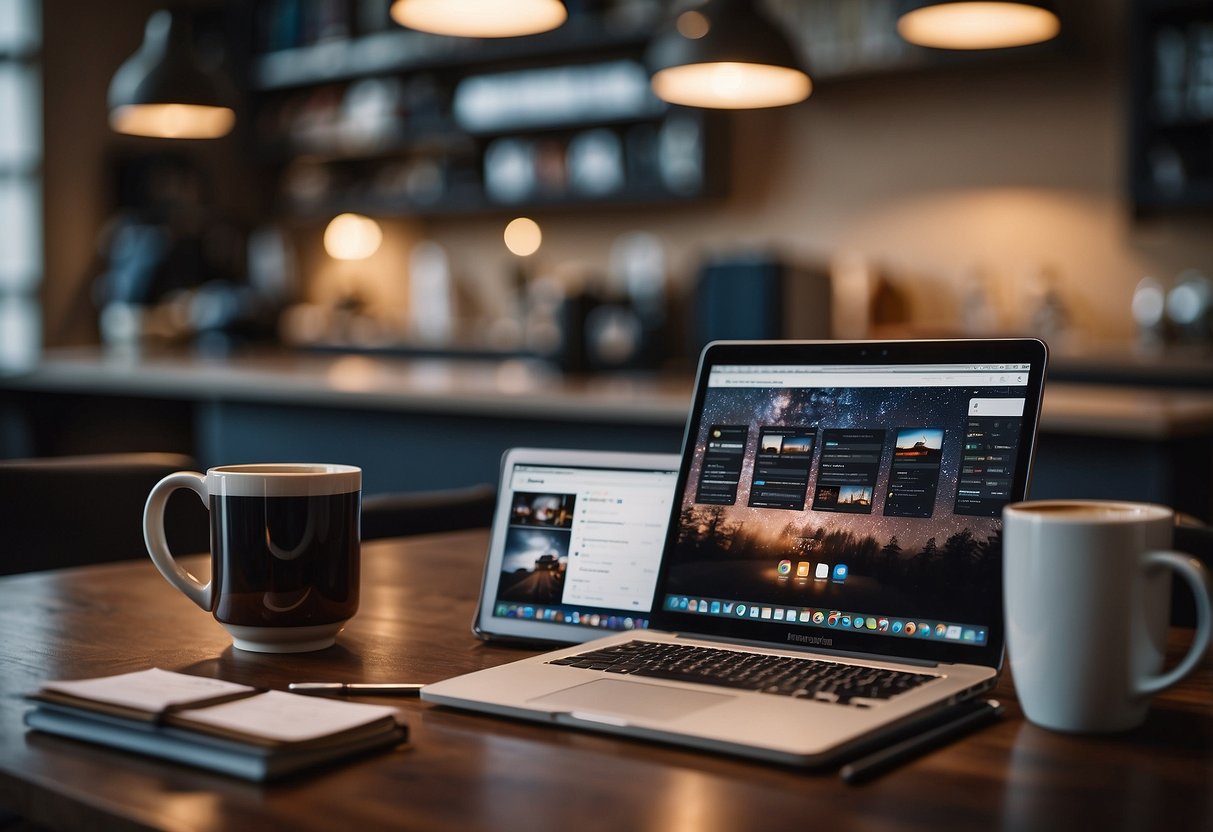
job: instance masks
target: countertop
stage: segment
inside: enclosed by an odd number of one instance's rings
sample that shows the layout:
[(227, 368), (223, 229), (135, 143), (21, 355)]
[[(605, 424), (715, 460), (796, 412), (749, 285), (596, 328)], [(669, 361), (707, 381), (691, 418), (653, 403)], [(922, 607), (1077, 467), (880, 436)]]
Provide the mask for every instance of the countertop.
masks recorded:
[[(482, 361), (446, 359), (412, 359), (280, 351), (251, 352), (219, 357), (184, 354), (110, 353), (95, 349), (48, 352), (37, 366), (28, 372), (0, 377), (0, 390), (139, 396), (202, 401), (225, 400), (353, 408), (658, 425), (682, 425), (691, 399), (692, 374), (677, 376), (639, 375), (565, 376), (543, 363), (517, 359)], [(1049, 382), (1046, 389), (1040, 428), (1043, 432), (1156, 440), (1213, 435), (1213, 391), (1066, 382)]]

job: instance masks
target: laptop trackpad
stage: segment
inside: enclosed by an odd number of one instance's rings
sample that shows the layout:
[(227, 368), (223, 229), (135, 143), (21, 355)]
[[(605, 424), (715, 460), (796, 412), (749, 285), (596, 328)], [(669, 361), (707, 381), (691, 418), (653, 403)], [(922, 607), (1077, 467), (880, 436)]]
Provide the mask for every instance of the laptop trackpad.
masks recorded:
[(539, 697), (529, 702), (568, 711), (587, 714), (605, 714), (656, 720), (669, 720), (730, 700), (733, 696), (672, 688), (630, 681), (606, 679), (586, 683)]

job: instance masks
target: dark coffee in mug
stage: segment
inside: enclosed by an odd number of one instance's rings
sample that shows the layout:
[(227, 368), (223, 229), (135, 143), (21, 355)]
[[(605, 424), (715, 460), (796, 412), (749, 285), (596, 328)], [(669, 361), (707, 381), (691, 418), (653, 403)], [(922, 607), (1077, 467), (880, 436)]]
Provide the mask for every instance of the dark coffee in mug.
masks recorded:
[[(294, 463), (222, 466), (210, 469), (206, 474), (178, 471), (154, 486), (144, 512), (144, 529), (150, 556), (163, 576), (229, 631), (237, 648), (263, 652), (296, 652), (326, 648), (359, 607), (361, 471), (354, 466)], [(163, 510), (169, 494), (180, 487), (196, 491), (211, 511), (211, 581), (205, 585), (178, 564), (168, 549), (163, 530)]]
[(214, 547), (215, 617), (219, 622), (249, 626), (310, 626), (348, 620), (357, 609), (359, 600), (359, 493), (355, 491), (328, 495), (267, 497), (243, 496), (211, 496), (212, 539)]

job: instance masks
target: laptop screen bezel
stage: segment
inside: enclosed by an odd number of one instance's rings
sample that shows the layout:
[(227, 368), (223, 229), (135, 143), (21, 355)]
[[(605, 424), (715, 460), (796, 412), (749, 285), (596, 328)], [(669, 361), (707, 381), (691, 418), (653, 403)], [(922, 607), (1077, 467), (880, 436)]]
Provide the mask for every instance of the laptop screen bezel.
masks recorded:
[(891, 637), (767, 621), (718, 617), (664, 609), (666, 586), (679, 533), (679, 519), (699, 437), (712, 368), (721, 365), (831, 365), (1028, 364), (1029, 372), (1010, 502), (1024, 499), (1028, 488), (1047, 361), (1047, 346), (1040, 340), (1028, 338), (970, 340), (825, 342), (757, 341), (715, 342), (704, 347), (697, 372), (693, 401), (683, 437), (682, 461), (650, 618), (652, 628), (780, 648), (807, 648), (813, 651), (940, 663), (960, 663), (1002, 668), (1005, 634), (1001, 592), (987, 622), (989, 637), (983, 646)]

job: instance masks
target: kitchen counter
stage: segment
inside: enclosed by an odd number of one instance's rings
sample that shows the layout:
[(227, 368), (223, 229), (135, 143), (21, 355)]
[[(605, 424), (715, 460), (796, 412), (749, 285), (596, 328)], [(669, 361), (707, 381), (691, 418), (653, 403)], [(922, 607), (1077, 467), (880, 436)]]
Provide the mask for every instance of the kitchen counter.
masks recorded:
[[(0, 457), (128, 450), (173, 450), (192, 454), (201, 466), (240, 461), (302, 459), (344, 461), (364, 466), (368, 493), (456, 486), (495, 479), (500, 452), (514, 444), (677, 452), (691, 395), (692, 378), (633, 375), (566, 377), (542, 363), (513, 358), (497, 362), (268, 351), (217, 357), (164, 353), (130, 354), (77, 350), (50, 352), (33, 371), (0, 378)], [(1213, 391), (1050, 382), (1042, 410), (1033, 496), (1101, 496), (1159, 500), (1208, 518), (1213, 497)]]
[[(108, 353), (98, 350), (51, 351), (32, 372), (0, 378), (0, 389), (49, 392), (140, 396), (200, 401), (227, 400), (334, 407), (452, 413), (525, 418), (552, 418), (677, 426), (684, 424), (691, 397), (691, 376), (615, 375), (570, 378), (541, 362), (522, 359), (479, 361), (448, 359), (407, 359), (349, 355), (263, 351), (222, 357), (172, 353)], [(1213, 434), (1213, 391), (1115, 385), (1054, 382), (1047, 385), (1041, 423), (1041, 431), (1115, 437), (1158, 439)]]
[(109, 353), (99, 350), (50, 351), (39, 365), (27, 373), (0, 378), (0, 389), (178, 398), (201, 401), (217, 399), (376, 409), (450, 412), (518, 417), (609, 418), (629, 423), (682, 424), (689, 404), (690, 379), (624, 376), (566, 377), (542, 362), (520, 359), (495, 361), (429, 358), (411, 359), (284, 351), (258, 351), (229, 356), (210, 356), (179, 353)]

